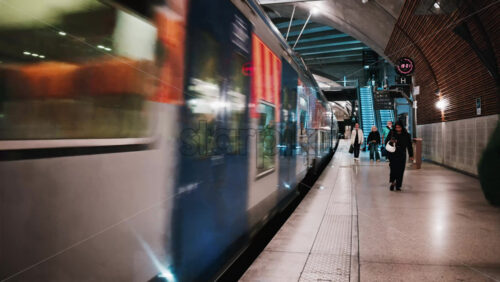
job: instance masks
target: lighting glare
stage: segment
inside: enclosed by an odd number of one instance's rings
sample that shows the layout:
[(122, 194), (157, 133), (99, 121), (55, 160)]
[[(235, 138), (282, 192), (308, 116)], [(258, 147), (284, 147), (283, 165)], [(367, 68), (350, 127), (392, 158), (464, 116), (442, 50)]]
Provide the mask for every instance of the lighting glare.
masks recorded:
[(107, 51), (111, 51), (113, 49), (109, 48), (105, 47), (107, 48), (103, 48)]
[(134, 231), (132, 231), (136, 237), (146, 253), (155, 267), (159, 273), (157, 277), (165, 280), (168, 282), (176, 282), (177, 280), (175, 276), (169, 267), (162, 264), (156, 255), (147, 242), (143, 240), (141, 236)]
[(62, 36), (66, 36), (68, 34), (66, 32), (60, 31), (58, 34)]
[(33, 57), (38, 57), (39, 55), (35, 53), (31, 54)]
[(26, 51), (22, 53), (25, 55), (31, 55), (31, 53)]
[(39, 58), (44, 59), (46, 57), (44, 55), (40, 55)]
[(440, 5), (438, 1), (436, 1), (433, 6), (435, 7), (433, 8), (440, 9)]
[(160, 278), (162, 278), (170, 282), (176, 281), (174, 276), (172, 272), (168, 270), (165, 270), (165, 272), (163, 272), (157, 276)]
[(436, 103), (436, 107), (441, 110), (444, 110), (446, 108), (447, 104), (448, 103), (444, 100), (441, 100)]
[(369, 65), (365, 65), (364, 67), (365, 69), (369, 69), (371, 67)]
[(101, 45), (96, 46), (100, 49), (105, 49), (105, 47)]
[(320, 11), (316, 8), (312, 8), (310, 11), (311, 14), (314, 15), (318, 14), (319, 12)]

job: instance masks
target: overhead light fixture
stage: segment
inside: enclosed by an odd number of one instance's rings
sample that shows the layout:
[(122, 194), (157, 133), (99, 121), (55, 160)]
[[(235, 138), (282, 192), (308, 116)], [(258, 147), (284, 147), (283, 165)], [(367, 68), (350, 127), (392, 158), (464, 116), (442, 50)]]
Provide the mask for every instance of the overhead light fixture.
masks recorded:
[(434, 8), (439, 9), (440, 9), (440, 5), (439, 1), (437, 1), (433, 4)]
[(66, 32), (60, 31), (57, 33), (62, 36), (66, 36), (67, 35)]
[(31, 55), (31, 53), (26, 51), (24, 51), (23, 54), (26, 55)]
[(34, 53), (32, 54), (31, 55), (31, 56), (36, 57), (40, 56), (39, 55), (35, 53)]
[(313, 7), (310, 11), (311, 14), (315, 15), (319, 13), (319, 9), (318, 9), (315, 7)]
[(365, 69), (369, 69), (371, 67), (369, 65), (365, 65), (364, 67)]
[(44, 55), (40, 55), (39, 58), (44, 59), (46, 57)]
[(106, 48), (102, 45), (98, 45), (97, 48), (101, 49), (105, 49)]
[(436, 108), (440, 109), (442, 111), (446, 108), (448, 104), (447, 101), (442, 99), (443, 100), (438, 100), (440, 101), (436, 102)]

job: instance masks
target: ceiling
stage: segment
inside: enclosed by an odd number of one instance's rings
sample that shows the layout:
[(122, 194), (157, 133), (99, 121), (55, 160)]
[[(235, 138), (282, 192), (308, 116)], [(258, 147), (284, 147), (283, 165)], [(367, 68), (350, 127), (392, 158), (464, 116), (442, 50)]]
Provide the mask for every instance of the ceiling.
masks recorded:
[[(370, 49), (360, 41), (340, 31), (328, 26), (314, 22), (309, 21), (304, 29), (305, 19), (295, 19), (290, 23), (290, 18), (276, 17), (272, 17), (273, 21), (283, 36), (291, 47), (295, 46), (293, 50), (301, 55), (308, 67), (313, 68), (318, 65), (325, 66), (335, 64), (356, 62), (361, 63), (363, 59), (363, 51)], [(287, 30), (290, 25), (290, 31)]]
[(384, 57), (384, 51), (386, 47), (403, 6), (405, 0), (369, 0), (365, 3), (361, 0), (343, 0), (339, 1), (323, 0), (313, 0), (307, 1), (301, 0), (259, 0), (260, 4), (264, 6), (269, 11), (274, 11), (274, 17), (277, 17), (290, 20), (295, 5), (295, 10), (294, 19), (306, 20), (312, 10), (317, 11), (311, 17), (311, 22), (317, 25), (322, 25), (330, 27), (337, 33), (345, 33), (362, 42), (380, 55)]

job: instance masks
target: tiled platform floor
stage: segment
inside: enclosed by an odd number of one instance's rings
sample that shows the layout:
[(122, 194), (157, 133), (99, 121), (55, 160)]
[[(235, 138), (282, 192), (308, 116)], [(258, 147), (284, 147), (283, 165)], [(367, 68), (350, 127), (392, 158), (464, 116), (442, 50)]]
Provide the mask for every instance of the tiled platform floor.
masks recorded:
[(347, 152), (348, 143), (342, 142), (331, 163), (300, 205), (245, 274), (241, 281), (500, 281), (500, 209), (489, 206), (481, 193), (477, 179), (426, 162), (421, 170), (407, 169), (402, 192), (390, 192), (388, 188), (388, 163), (369, 163), (367, 152), (362, 154), (360, 163), (355, 163)]

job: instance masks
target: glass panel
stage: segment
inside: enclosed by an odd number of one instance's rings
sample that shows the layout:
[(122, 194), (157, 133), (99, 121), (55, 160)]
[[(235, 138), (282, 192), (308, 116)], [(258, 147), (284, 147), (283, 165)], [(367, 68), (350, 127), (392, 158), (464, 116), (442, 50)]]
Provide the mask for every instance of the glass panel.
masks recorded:
[(275, 167), (275, 162), (274, 160), (276, 143), (275, 136), (275, 107), (267, 104), (260, 103), (258, 107), (259, 119), (258, 129), (257, 152), (257, 172), (261, 173), (271, 169)]
[(157, 30), (150, 22), (140, 17), (94, 0), (76, 0), (68, 1), (50, 0), (42, 1), (20, 0), (5, 0), (0, 3), (0, 140), (143, 137), (149, 135), (149, 115), (146, 102), (154, 92), (157, 84), (155, 57), (156, 52)]

